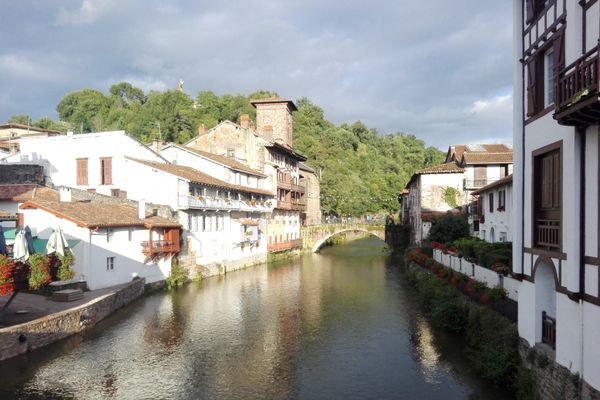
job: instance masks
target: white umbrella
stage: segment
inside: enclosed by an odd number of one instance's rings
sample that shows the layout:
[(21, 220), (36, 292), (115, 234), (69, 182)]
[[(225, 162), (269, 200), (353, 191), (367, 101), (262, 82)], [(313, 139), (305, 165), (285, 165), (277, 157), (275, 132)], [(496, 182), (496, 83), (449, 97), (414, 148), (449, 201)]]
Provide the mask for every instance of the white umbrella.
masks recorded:
[(56, 228), (50, 236), (46, 248), (46, 253), (48, 254), (57, 253), (64, 257), (65, 251), (68, 247), (68, 243), (60, 226), (57, 226)]
[(16, 260), (27, 261), (29, 257), (29, 252), (27, 244), (27, 240), (26, 240), (24, 231), (20, 230), (15, 237), (13, 249), (13, 258)]

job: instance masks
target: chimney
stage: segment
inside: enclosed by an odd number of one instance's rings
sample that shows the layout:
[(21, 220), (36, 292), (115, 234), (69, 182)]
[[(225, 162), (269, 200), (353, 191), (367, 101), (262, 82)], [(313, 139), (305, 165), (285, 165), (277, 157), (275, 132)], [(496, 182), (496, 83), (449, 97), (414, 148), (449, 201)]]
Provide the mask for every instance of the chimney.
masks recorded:
[(240, 124), (242, 128), (247, 129), (249, 128), (250, 123), (250, 119), (249, 114), (242, 114), (240, 117)]
[(59, 201), (62, 202), (72, 202), (71, 189), (66, 187), (62, 187), (60, 188), (59, 189)]
[(201, 136), (205, 134), (206, 133), (206, 129), (204, 124), (201, 124), (198, 128), (198, 136)]
[(263, 126), (263, 136), (269, 140), (272, 140), (273, 138), (273, 127), (270, 125), (267, 125)]
[(161, 140), (157, 139), (153, 139), (152, 141), (151, 148), (156, 154), (160, 155), (162, 150), (163, 143)]
[(146, 216), (146, 203), (143, 199), (138, 202), (138, 217), (140, 220), (144, 220)]

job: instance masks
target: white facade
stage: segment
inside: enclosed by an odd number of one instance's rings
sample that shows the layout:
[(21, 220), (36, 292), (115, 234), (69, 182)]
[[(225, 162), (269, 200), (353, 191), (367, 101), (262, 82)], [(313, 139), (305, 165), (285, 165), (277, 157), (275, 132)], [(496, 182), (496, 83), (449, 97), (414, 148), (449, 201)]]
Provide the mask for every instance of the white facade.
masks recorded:
[[(596, 64), (599, 24), (599, 2), (580, 2), (576, 0), (550, 1), (529, 17), (524, 0), (514, 0), (514, 99), (526, 99), (514, 105), (514, 154), (515, 158), (514, 199), (513, 271), (523, 277), (519, 298), (519, 334), (532, 346), (545, 340), (542, 330), (542, 312), (556, 320), (555, 361), (584, 379), (583, 388), (591, 387), (600, 391), (600, 347), (597, 342), (600, 329), (600, 274), (598, 224), (598, 163), (599, 139), (598, 118), (584, 105), (591, 100), (585, 94), (596, 89), (590, 87), (560, 86), (574, 69), (565, 70), (564, 66), (583, 65), (590, 60)], [(557, 66), (557, 75), (554, 80), (545, 75), (543, 80), (534, 77), (534, 72), (548, 67), (548, 61)], [(559, 89), (552, 101), (548, 101), (549, 93), (553, 93), (557, 84)], [(572, 64), (591, 49), (580, 64)], [(572, 88), (575, 92), (572, 97), (562, 98)], [(551, 50), (556, 57), (552, 61), (547, 56)], [(589, 77), (594, 83), (598, 83), (598, 75)], [(546, 20), (554, 29), (547, 29)]]
[[(480, 205), (482, 209), (480, 213), (481, 217), (479, 223), (479, 238), (491, 243), (502, 242), (511, 242), (513, 229), (511, 224), (513, 217), (512, 215), (513, 211), (512, 201), (513, 197), (512, 186), (512, 179), (510, 182), (496, 185), (496, 184), (489, 185), (490, 188), (482, 188), (476, 192), (480, 199)], [(490, 204), (490, 196), (492, 199)]]
[(85, 280), (89, 288), (93, 290), (129, 282), (135, 277), (145, 278), (147, 283), (152, 283), (164, 280), (170, 274), (171, 266), (171, 257), (159, 258), (156, 262), (145, 264), (145, 259), (140, 242), (149, 240), (149, 230), (142, 227), (129, 227), (93, 230), (80, 226), (66, 219), (60, 218), (49, 212), (39, 209), (22, 209), (25, 224), (37, 230), (38, 239), (48, 239), (56, 226), (61, 226), (67, 240), (72, 239), (81, 241), (73, 248), (75, 280)]

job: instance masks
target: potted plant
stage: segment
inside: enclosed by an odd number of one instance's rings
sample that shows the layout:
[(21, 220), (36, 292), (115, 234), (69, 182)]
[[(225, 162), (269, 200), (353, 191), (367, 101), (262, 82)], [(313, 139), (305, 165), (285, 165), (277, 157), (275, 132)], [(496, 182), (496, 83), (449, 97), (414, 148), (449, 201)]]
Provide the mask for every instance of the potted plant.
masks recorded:
[(38, 253), (31, 255), (28, 260), (29, 268), (30, 268), (28, 281), (30, 289), (36, 290), (46, 285), (52, 281), (52, 278), (50, 274), (49, 263), (48, 257)]

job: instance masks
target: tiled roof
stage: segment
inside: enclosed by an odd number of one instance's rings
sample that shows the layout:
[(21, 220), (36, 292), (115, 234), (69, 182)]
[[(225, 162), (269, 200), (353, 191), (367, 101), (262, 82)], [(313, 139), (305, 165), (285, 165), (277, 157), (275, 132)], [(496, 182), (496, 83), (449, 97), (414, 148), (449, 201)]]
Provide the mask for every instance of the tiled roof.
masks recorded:
[(161, 217), (150, 214), (143, 220), (138, 218), (138, 212), (137, 208), (122, 204), (105, 204), (80, 201), (63, 202), (43, 200), (30, 200), (20, 206), (21, 209), (40, 209), (48, 212), (60, 218), (68, 220), (80, 226), (88, 228), (119, 227), (180, 227), (180, 225)]
[(235, 160), (226, 156), (218, 155), (188, 147), (184, 147), (173, 144), (175, 145), (172, 145), (181, 149), (186, 150), (219, 163), (238, 171), (244, 172), (252, 175), (262, 177), (266, 177), (266, 175), (247, 166), (242, 163)]
[(512, 151), (510, 152), (465, 152), (462, 157), (461, 164), (503, 164), (512, 163), (513, 159), (513, 155)]
[(16, 201), (21, 202), (34, 199), (58, 200), (58, 193), (51, 189), (33, 184), (6, 184), (4, 185), (0, 185), (0, 200), (9, 201)]
[(42, 128), (20, 124), (14, 123), (5, 123), (0, 125), (0, 130), (10, 129), (14, 129), (29, 130), (32, 134), (41, 133), (47, 133), (50, 135), (63, 135), (63, 133), (59, 131)]
[(302, 162), (299, 162), (299, 169), (302, 170), (313, 173), (314, 175), (315, 171), (315, 170), (306, 164)]
[(162, 163), (138, 159), (127, 157), (128, 159), (171, 174), (187, 180), (194, 183), (221, 188), (244, 192), (271, 196), (275, 195), (271, 191), (260, 189), (247, 187), (233, 184), (217, 179), (190, 167), (177, 165), (166, 163)]
[(449, 162), (447, 163), (441, 164), (428, 167), (417, 171), (417, 174), (432, 174), (453, 173), (463, 173), (465, 168), (460, 167), (454, 162)]
[(447, 155), (447, 162), (454, 154), (454, 160), (460, 162), (462, 158), (464, 153), (483, 153), (490, 152), (497, 153), (512, 152), (512, 148), (510, 145), (502, 144), (472, 144), (468, 145), (464, 144), (450, 146)]
[(481, 188), (476, 190), (471, 193), (473, 195), (478, 195), (482, 193), (497, 187), (512, 184), (513, 175), (512, 174), (507, 176), (489, 184)]

